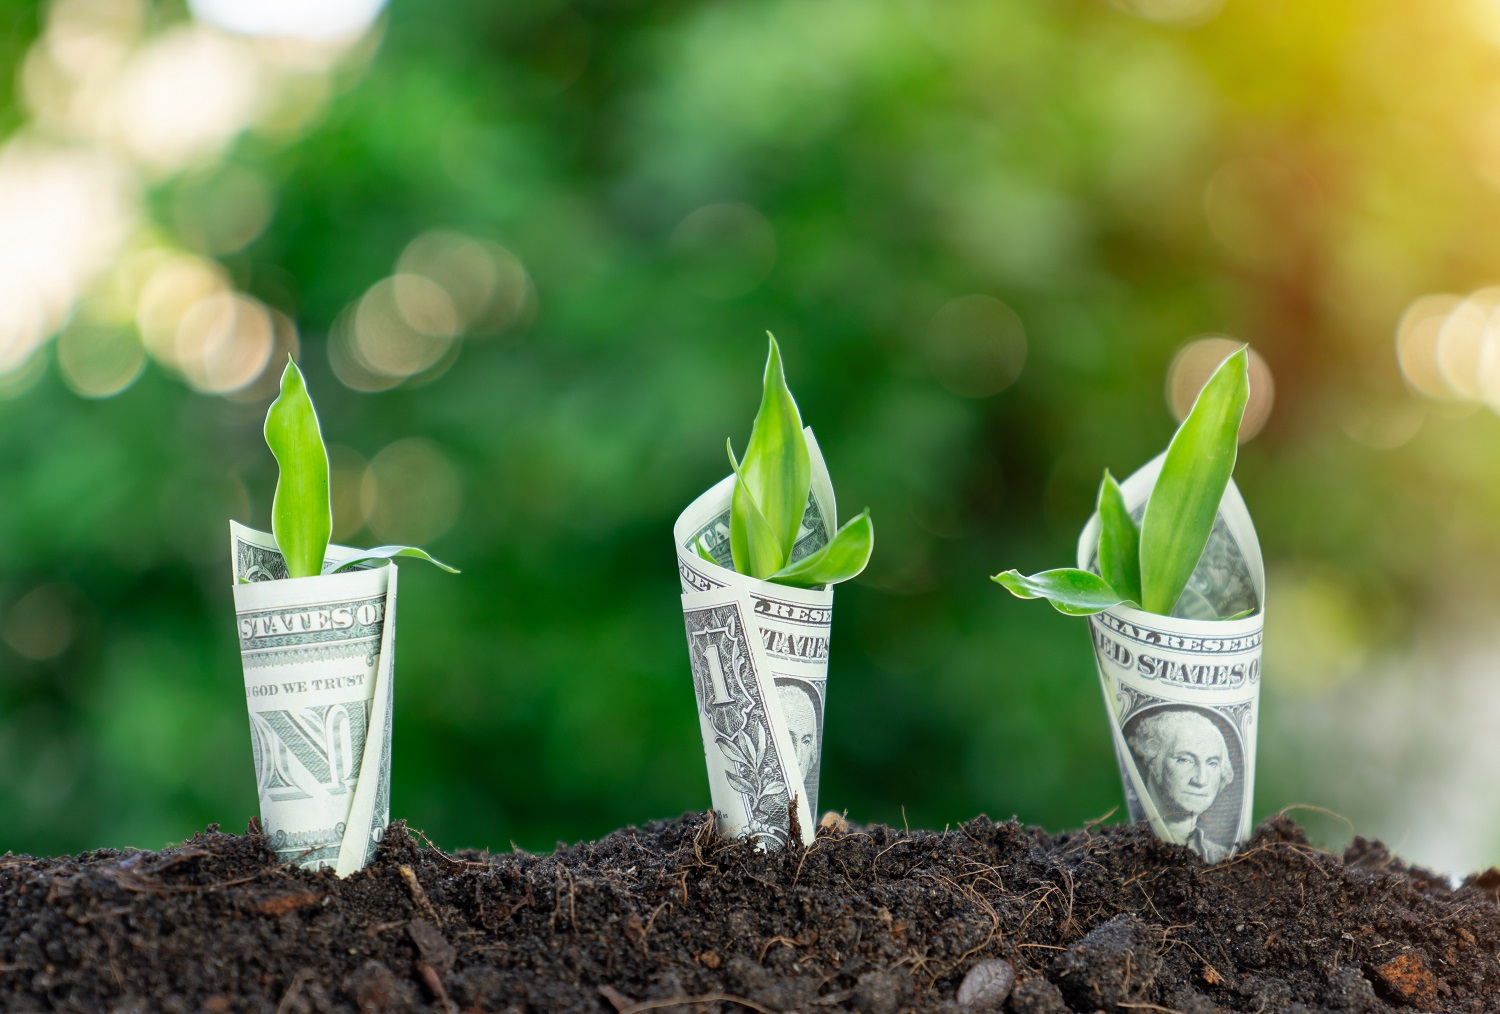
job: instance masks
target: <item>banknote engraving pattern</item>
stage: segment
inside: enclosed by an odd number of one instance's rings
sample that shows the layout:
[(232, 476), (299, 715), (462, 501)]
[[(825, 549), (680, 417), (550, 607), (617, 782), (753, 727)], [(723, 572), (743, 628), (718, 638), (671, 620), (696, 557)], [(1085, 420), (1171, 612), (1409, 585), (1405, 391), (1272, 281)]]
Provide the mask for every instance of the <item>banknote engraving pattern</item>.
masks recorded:
[(728, 763), (724, 776), (739, 794), (750, 817), (749, 833), (753, 838), (767, 838), (778, 846), (786, 843), (785, 815), (790, 795), (772, 737), (738, 606), (732, 603), (722, 607), (686, 612), (690, 657), (698, 703), (715, 735), (714, 744)]

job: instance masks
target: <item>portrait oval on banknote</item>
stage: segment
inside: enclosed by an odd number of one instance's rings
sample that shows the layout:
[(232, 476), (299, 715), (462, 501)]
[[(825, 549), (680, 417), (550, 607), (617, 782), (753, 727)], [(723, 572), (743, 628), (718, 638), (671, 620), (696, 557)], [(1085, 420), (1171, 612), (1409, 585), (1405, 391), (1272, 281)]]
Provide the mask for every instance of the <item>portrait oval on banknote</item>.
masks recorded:
[(1238, 731), (1229, 719), (1210, 708), (1171, 704), (1142, 709), (1126, 721), (1123, 733), (1138, 772), (1173, 841), (1184, 844), (1210, 864), (1228, 857), (1235, 847), (1242, 812), (1246, 784), (1245, 751)]

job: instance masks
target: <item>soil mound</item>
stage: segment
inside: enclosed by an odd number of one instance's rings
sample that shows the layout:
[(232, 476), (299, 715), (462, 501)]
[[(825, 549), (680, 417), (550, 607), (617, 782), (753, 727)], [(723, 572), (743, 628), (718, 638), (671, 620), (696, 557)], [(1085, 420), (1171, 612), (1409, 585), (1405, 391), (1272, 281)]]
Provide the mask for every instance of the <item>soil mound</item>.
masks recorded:
[(70, 858), (0, 858), (0, 1009), (7, 1011), (207, 1012), (548, 1011), (798, 1011), (1003, 1010), (1021, 1014), (1092, 1012), (1498, 1011), (1500, 1004), (1500, 873), (1489, 871), (1455, 889), (1359, 838), (1343, 857), (1317, 851), (1286, 818), (1267, 821), (1238, 856), (1212, 868), (1136, 826), (1058, 835), (982, 817), (941, 833), (876, 826), (821, 829), (813, 847), (769, 855), (716, 839), (702, 816), (690, 814), (543, 854), (441, 853), (396, 823), (373, 867), (346, 880), (276, 867), (262, 835), (207, 831), (162, 852), (95, 851)]

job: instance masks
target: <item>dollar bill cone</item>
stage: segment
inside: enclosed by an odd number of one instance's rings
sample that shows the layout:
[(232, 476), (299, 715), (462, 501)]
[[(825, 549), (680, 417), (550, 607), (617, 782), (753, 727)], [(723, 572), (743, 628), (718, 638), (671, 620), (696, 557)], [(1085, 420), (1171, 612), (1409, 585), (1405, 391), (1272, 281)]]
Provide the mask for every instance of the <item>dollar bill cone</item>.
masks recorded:
[(1189, 847), (1208, 862), (1229, 856), (1249, 834), (1257, 732), (1265, 584), (1259, 545), (1248, 512), (1231, 477), (1237, 455), (1238, 433), (1249, 393), (1248, 353), (1243, 347), (1218, 366), (1164, 453), (1120, 484), (1105, 471), (1095, 511), (1079, 540), (1077, 566), (1024, 575), (1012, 569), (993, 578), (1020, 598), (1044, 598), (1064, 614), (1087, 616), (1117, 759), (1131, 818), (1148, 821), (1160, 837)]
[(858, 575), (867, 563), (873, 548), (873, 525), (866, 510), (840, 529), (829, 473), (811, 429), (805, 428), (785, 380), (778, 347), (772, 337), (764, 376), (762, 401), (742, 461), (729, 450), (732, 473), (696, 499), (676, 521), (674, 532), (689, 656), (712, 801), (721, 835), (750, 838), (766, 849), (811, 842), (817, 810), (834, 584)]
[[(1200, 561), (1189, 577), (1172, 616), (1164, 616), (1121, 603), (1089, 615), (1090, 636), (1130, 819), (1149, 822), (1159, 837), (1184, 845), (1210, 863), (1229, 857), (1251, 834), (1265, 601), (1264, 565), (1255, 529), (1240, 493), (1231, 480), (1225, 489)], [(1163, 454), (1119, 485), (1126, 510), (1138, 513), (1147, 500), (1166, 460)], [(1078, 567), (1088, 571), (1097, 567), (1102, 519), (1097, 512), (1079, 538)]]
[(289, 359), (276, 401), (269, 408), (263, 433), (280, 469), (272, 511), (273, 533), (260, 532), (231, 522), (231, 555), (236, 613), (262, 825), (280, 861), (312, 869), (331, 868), (344, 877), (371, 863), (389, 820), (389, 804), (398, 557), (422, 559), (452, 573), (457, 571), (413, 546), (384, 546), (365, 550), (328, 544), (332, 526), (327, 455), (314, 406), (299, 368)]

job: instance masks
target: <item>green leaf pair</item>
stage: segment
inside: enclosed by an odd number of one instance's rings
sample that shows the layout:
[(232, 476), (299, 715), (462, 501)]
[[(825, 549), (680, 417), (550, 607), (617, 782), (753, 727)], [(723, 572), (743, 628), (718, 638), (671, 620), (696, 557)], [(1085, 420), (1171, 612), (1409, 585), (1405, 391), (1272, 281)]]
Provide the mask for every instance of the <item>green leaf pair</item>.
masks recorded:
[[(836, 531), (829, 543), (794, 564), (791, 559), (809, 499), (812, 480), (811, 460), (798, 408), (786, 384), (780, 353), (774, 336), (769, 336), (769, 352), (763, 380), (763, 396), (743, 459), (736, 460), (730, 440), (726, 448), (736, 477), (731, 504), (730, 543), (735, 571), (748, 576), (794, 587), (812, 588), (845, 581), (864, 571), (873, 550), (873, 524), (867, 509)], [(700, 545), (699, 554), (712, 561)]]
[[(328, 459), (317, 416), (299, 369), (290, 357), (280, 384), (280, 393), (268, 410), (264, 430), (266, 442), (278, 462), (279, 476), (272, 507), (272, 531), (287, 566), (289, 578), (308, 577), (324, 573), (324, 560), (332, 529), (332, 516)], [(415, 547), (385, 546), (361, 552), (328, 568), (330, 574), (376, 560), (387, 560), (400, 556), (425, 560), (451, 573), (459, 572)]]
[(1100, 488), (1097, 510), (1100, 521), (1098, 556), (1099, 574), (1070, 568), (1045, 571), (1028, 577), (1012, 569), (992, 577), (1020, 598), (1046, 598), (1058, 611), (1071, 615), (1088, 615), (1126, 603), (1158, 615), (1170, 615), (1202, 556), (1236, 460), (1239, 427), (1248, 399), (1248, 352), (1242, 347), (1219, 365), (1171, 441), (1139, 529), (1128, 512), (1118, 484), (1106, 469)]

